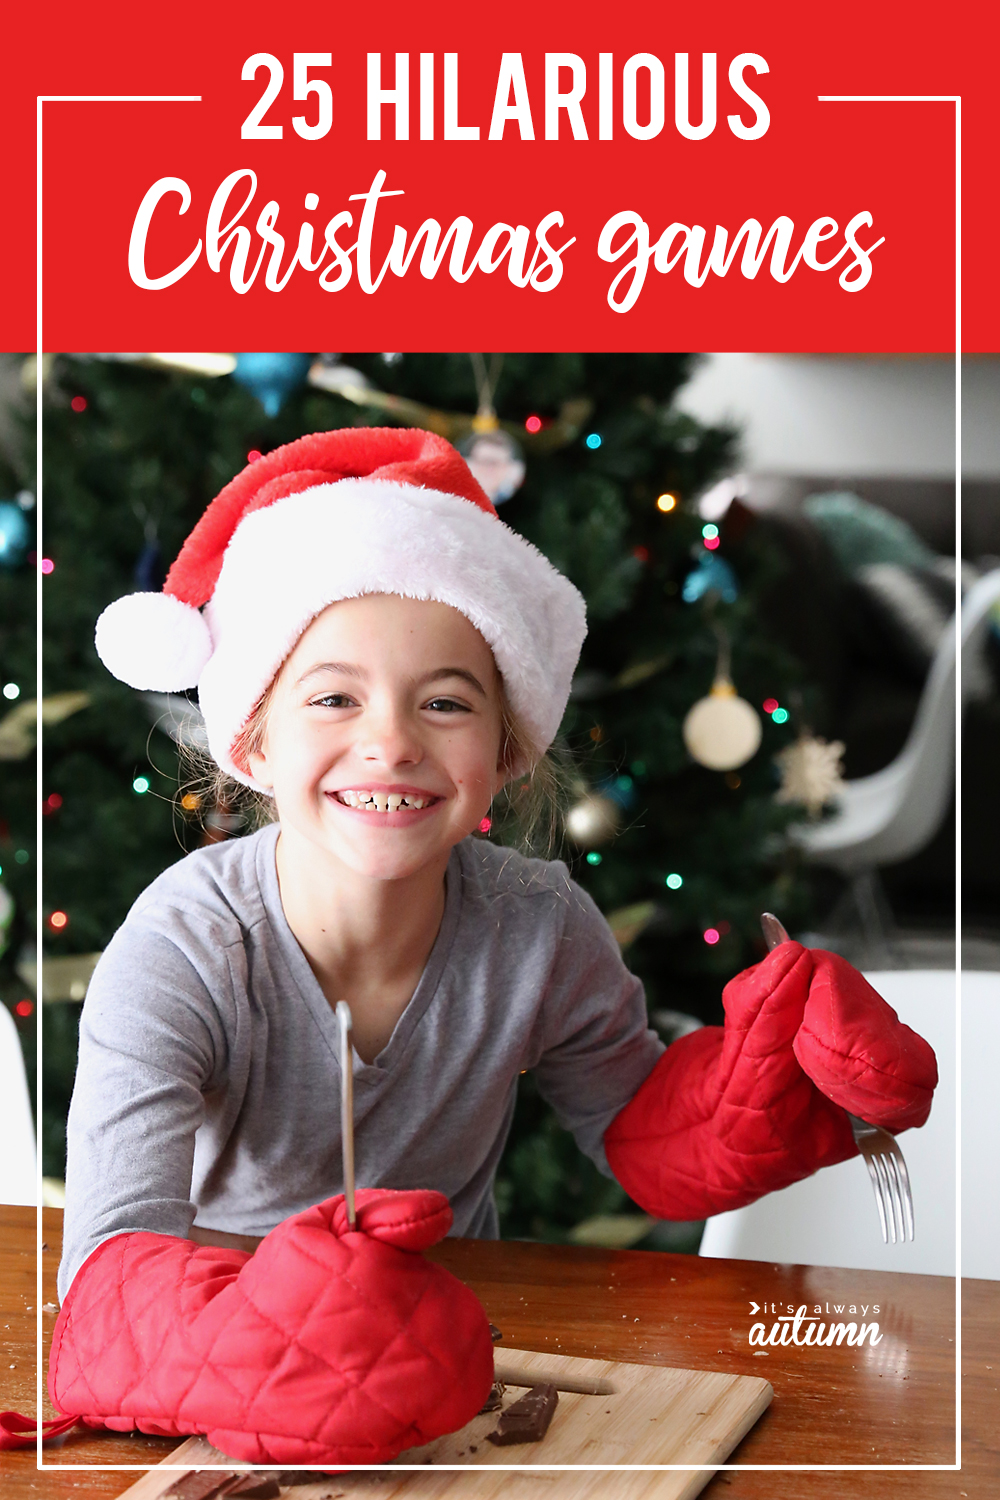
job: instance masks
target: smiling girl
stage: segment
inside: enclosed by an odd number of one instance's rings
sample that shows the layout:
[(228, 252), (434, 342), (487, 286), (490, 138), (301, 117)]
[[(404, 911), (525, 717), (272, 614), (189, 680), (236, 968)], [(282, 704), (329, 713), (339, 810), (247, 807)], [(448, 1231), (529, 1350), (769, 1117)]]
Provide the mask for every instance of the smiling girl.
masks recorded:
[[(502, 523), (454, 449), (428, 432), (359, 429), (308, 436), (250, 464), (214, 501), (184, 546), (161, 595), (134, 595), (109, 607), (98, 624), (97, 649), (114, 674), (136, 687), (176, 692), (197, 685), (212, 754), (224, 772), (272, 800), (277, 820), (257, 833), (189, 854), (141, 895), (101, 959), (87, 995), (69, 1126), (65, 1242), (49, 1385), (56, 1406), (97, 1426), (208, 1436), (233, 1457), (265, 1462), (376, 1463), (464, 1424), (482, 1405), (493, 1377), (489, 1324), (473, 1294), (418, 1252), (446, 1234), (497, 1236), (492, 1184), (526, 1068), (584, 1151), (652, 1214), (690, 1220), (742, 1204), (856, 1152), (845, 1107), (896, 1131), (925, 1120), (936, 1077), (932, 1053), (843, 961), (789, 942), (726, 987), (727, 1022), (664, 1048), (648, 1026), (643, 995), (598, 910), (565, 869), (474, 838), (502, 786), (538, 774), (563, 714), (585, 629), (581, 596), (536, 550)], [(358, 1224), (348, 1226), (342, 1197), (337, 1002), (352, 1007)]]

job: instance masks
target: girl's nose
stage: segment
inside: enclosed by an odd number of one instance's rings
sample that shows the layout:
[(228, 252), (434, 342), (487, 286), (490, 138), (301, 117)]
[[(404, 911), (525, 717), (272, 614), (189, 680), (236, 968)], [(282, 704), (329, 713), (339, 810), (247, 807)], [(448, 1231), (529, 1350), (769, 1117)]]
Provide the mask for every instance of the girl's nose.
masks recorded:
[(358, 749), (363, 760), (388, 766), (416, 763), (422, 759), (423, 749), (417, 726), (408, 712), (397, 706), (396, 705), (370, 706), (363, 719), (361, 737)]

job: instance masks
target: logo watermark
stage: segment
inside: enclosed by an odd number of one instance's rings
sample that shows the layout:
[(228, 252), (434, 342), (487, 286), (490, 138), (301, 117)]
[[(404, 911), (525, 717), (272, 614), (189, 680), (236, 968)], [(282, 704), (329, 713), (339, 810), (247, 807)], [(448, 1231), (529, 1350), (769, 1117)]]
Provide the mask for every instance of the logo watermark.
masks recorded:
[[(793, 1304), (766, 1303), (761, 1305), (752, 1300), (749, 1314), (754, 1317), (761, 1312), (772, 1317), (770, 1330), (764, 1321), (754, 1322), (749, 1332), (749, 1345), (754, 1346), (801, 1346), (824, 1347), (846, 1345), (856, 1347), (864, 1345), (867, 1338), (870, 1347), (876, 1346), (882, 1339), (878, 1321), (856, 1321), (868, 1317), (869, 1313), (880, 1314), (880, 1304), (828, 1303), (802, 1304), (796, 1308)], [(843, 1322), (844, 1315), (853, 1321)], [(781, 1305), (782, 1313), (776, 1312)]]

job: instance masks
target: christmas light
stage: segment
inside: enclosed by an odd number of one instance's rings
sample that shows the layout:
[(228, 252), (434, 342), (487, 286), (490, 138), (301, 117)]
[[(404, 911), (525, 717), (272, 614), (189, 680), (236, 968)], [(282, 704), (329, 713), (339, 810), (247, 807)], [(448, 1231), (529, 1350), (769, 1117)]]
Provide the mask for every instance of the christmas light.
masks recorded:
[(524, 425), (526, 430), (530, 433), (536, 433), (540, 431), (542, 427), (542, 420), (536, 415), (530, 415), (525, 421)]
[(774, 709), (771, 715), (773, 722), (780, 725), (786, 723), (789, 718), (788, 710), (779, 707)]
[(591, 433), (586, 436), (585, 442), (588, 449), (593, 450), (599, 449), (602, 444), (602, 437), (597, 433)]
[(64, 930), (67, 926), (69, 922), (68, 916), (64, 911), (56, 910), (51, 913), (47, 919), (49, 927), (54, 931), (58, 932)]
[(46, 797), (44, 805), (46, 812), (54, 812), (60, 809), (63, 804), (63, 799), (61, 795), (57, 793), (53, 793)]
[(631, 763), (630, 768), (634, 776), (640, 777), (646, 774), (647, 767), (645, 762), (641, 760), (636, 760)]
[(710, 551), (716, 550), (720, 544), (720, 538), (717, 536), (713, 537), (704, 537), (704, 547)]
[(706, 542), (719, 537), (719, 528), (713, 523), (706, 523), (702, 529), (702, 535)]
[(595, 743), (599, 743), (603, 739), (604, 735), (603, 728), (599, 725), (595, 725), (589, 732), (589, 736)]
[(149, 790), (150, 784), (149, 780), (143, 776), (138, 776), (133, 781), (132, 785), (133, 791), (139, 794), (144, 794)]
[(252, 449), (247, 453), (247, 462), (252, 463), (258, 460), (263, 456), (260, 450)]
[(703, 932), (703, 938), (706, 944), (710, 945), (714, 945), (718, 943), (720, 939), (720, 934), (718, 930), (710, 927)]
[(2, 689), (4, 698), (11, 701), (17, 699), (20, 694), (20, 688), (16, 683), (7, 682)]
[(738, 789), (741, 785), (741, 778), (734, 772), (727, 772), (724, 778), (726, 784), (729, 789), (734, 790)]
[(479, 824), (479, 831), (484, 834), (489, 833), (491, 826), (491, 819), (488, 817), (484, 817)]
[(40, 564), (41, 572), (46, 575), (50, 574), (54, 571), (55, 565), (51, 559), (43, 557)]
[(677, 505), (677, 499), (672, 493), (663, 493), (657, 498), (656, 505), (659, 510), (664, 513), (668, 513), (675, 509)]
[(182, 807), (187, 811), (195, 811), (201, 806), (201, 797), (192, 793), (186, 793), (181, 800)]
[(15, 1009), (16, 1013), (22, 1017), (29, 1017), (33, 1012), (34, 1007), (30, 1000), (25, 998), (17, 1002)]
[(70, 404), (73, 411), (77, 413), (81, 413), (87, 409), (87, 403), (86, 398), (81, 395), (73, 397)]
[(675, 890), (680, 889), (683, 884), (683, 877), (678, 873), (674, 872), (667, 875), (665, 882), (668, 888)]
[(593, 866), (601, 864), (602, 860), (602, 855), (596, 851), (591, 851), (586, 856), (587, 863)]
[(15, 853), (15, 861), (19, 864), (25, 864), (30, 860), (30, 855), (28, 851), (23, 849), (18, 849)]
[(649, 549), (641, 545), (634, 547), (632, 555), (638, 560), (643, 563), (648, 562), (650, 556)]
[(772, 697), (765, 699), (762, 705), (764, 712), (770, 715), (774, 713), (779, 707), (779, 701)]

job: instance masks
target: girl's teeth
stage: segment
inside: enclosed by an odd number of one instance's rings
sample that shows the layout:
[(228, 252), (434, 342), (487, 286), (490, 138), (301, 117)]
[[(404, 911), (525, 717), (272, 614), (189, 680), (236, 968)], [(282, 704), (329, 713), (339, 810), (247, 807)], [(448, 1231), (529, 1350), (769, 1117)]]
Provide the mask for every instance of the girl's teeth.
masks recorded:
[(339, 794), (342, 801), (351, 808), (380, 812), (394, 812), (403, 807), (409, 810), (421, 810), (430, 802), (428, 798), (392, 793), (370, 792), (363, 790), (345, 790)]

